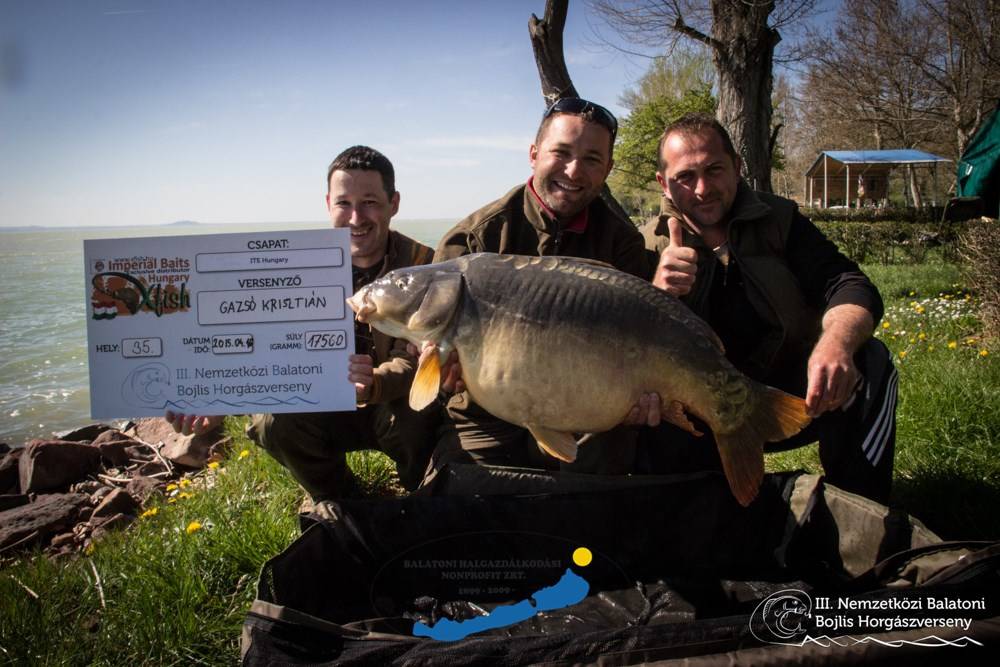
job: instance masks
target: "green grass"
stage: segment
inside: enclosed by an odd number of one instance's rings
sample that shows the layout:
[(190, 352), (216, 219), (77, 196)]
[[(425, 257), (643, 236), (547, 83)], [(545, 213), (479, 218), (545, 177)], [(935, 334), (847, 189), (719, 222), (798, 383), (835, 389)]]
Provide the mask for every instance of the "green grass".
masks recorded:
[[(281, 467), (243, 437), (240, 419), (229, 419), (226, 426), (237, 444), (218, 469), (201, 472), (190, 486), (173, 490), (174, 503), (163, 497), (148, 507), (157, 510), (126, 530), (96, 543), (92, 551), (79, 559), (53, 563), (35, 552), (0, 564), (0, 665), (225, 665), (238, 663), (238, 637), (262, 564), (290, 544), (298, 534), (297, 510), (304, 494)], [(1000, 352), (979, 337), (974, 294), (967, 302), (957, 267), (939, 264), (865, 268), (884, 292), (889, 326), (877, 332), (893, 351), (901, 375), (895, 479), (893, 500), (945, 538), (1000, 539), (1000, 444), (1000, 368), (996, 359)], [(349, 463), (367, 494), (377, 495), (393, 491), (392, 463), (380, 453), (362, 452), (349, 455)], [(768, 456), (768, 470), (803, 468), (821, 473), (815, 446)], [(202, 528), (187, 532), (194, 521)]]
[[(943, 537), (955, 539), (1000, 539), (1000, 451), (1000, 373), (993, 342), (980, 337), (975, 298), (963, 288), (957, 266), (945, 264), (863, 267), (881, 289), (887, 310), (877, 334), (891, 349), (900, 374), (895, 469), (892, 503), (906, 509)], [(767, 456), (768, 470), (803, 468), (816, 473), (822, 472), (816, 445), (801, 449)]]

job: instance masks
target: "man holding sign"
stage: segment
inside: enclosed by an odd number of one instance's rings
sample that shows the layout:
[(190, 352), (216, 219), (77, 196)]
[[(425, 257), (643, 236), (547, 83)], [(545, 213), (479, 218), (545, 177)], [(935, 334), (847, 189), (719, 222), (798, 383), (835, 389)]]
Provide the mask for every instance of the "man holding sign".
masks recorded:
[[(653, 283), (686, 303), (713, 327), (724, 345), (727, 358), (751, 378), (804, 397), (813, 423), (795, 438), (769, 446), (771, 450), (787, 449), (820, 440), (819, 453), (828, 481), (842, 488), (886, 503), (891, 485), (895, 435), (896, 373), (885, 345), (871, 337), (875, 324), (882, 317), (883, 305), (877, 289), (852, 261), (846, 258), (789, 200), (751, 190), (740, 177), (740, 160), (725, 129), (711, 115), (689, 114), (667, 127), (660, 140), (658, 180), (666, 196), (668, 213), (643, 229), (647, 247), (661, 254)], [(690, 461), (715, 452), (710, 443), (692, 440), (673, 426), (663, 425), (668, 446), (650, 447), (648, 452)]]
[[(402, 485), (411, 490), (420, 483), (428, 462), (431, 437), (438, 413), (436, 405), (418, 414), (408, 408), (407, 399), (416, 366), (415, 359), (407, 353), (405, 341), (393, 339), (365, 325), (355, 324), (356, 354), (350, 355), (348, 380), (356, 387), (358, 406), (357, 412), (255, 414), (247, 434), (286, 467), (315, 501), (349, 494), (354, 484), (345, 462), (345, 452), (378, 448), (395, 460)], [(400, 196), (395, 187), (393, 166), (384, 155), (366, 146), (353, 146), (336, 157), (328, 169), (326, 204), (333, 227), (350, 229), (353, 286), (356, 290), (395, 268), (430, 263), (433, 250), (389, 228), (391, 218), (398, 212)], [(207, 432), (221, 423), (223, 417), (176, 414), (167, 411), (166, 418), (178, 432), (186, 434)]]

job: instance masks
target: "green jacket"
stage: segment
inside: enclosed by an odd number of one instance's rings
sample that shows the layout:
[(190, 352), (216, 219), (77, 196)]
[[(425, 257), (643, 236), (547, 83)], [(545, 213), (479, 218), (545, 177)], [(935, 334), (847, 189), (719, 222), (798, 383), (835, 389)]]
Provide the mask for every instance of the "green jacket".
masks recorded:
[(655, 265), (653, 256), (644, 249), (642, 236), (630, 221), (615, 214), (600, 197), (590, 203), (586, 229), (579, 233), (561, 229), (557, 221), (546, 212), (526, 184), (515, 187), (501, 198), (487, 205), (463, 219), (442, 238), (434, 257), (435, 261), (443, 261), (475, 252), (489, 252), (539, 256), (563, 255), (603, 261), (618, 269), (648, 280)]

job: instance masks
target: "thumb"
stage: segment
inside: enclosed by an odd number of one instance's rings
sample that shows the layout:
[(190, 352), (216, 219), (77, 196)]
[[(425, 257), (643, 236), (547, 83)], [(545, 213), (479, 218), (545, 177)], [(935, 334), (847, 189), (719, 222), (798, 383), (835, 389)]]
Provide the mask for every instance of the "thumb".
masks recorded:
[(683, 226), (680, 220), (674, 217), (669, 217), (667, 221), (669, 236), (669, 247), (683, 247)]

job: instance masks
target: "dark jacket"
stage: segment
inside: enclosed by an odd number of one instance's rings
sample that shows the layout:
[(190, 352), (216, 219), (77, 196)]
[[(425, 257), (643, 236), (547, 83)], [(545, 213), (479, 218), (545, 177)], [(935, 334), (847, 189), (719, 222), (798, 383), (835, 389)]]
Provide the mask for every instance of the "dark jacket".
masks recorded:
[[(359, 324), (363, 332), (372, 339), (372, 356), (376, 365), (374, 372), (374, 381), (366, 404), (385, 403), (407, 395), (416, 370), (416, 360), (406, 352), (406, 341), (402, 339), (395, 339), (367, 325)], [(376, 277), (381, 277), (391, 270), (430, 263), (433, 253), (432, 249), (390, 229), (387, 253)]]
[[(755, 192), (741, 182), (733, 204), (728, 232), (729, 250), (741, 273), (746, 298), (766, 330), (753, 332), (760, 340), (741, 368), (753, 377), (790, 390), (804, 388), (806, 362), (821, 331), (822, 316), (827, 309), (850, 302), (868, 309), (876, 322), (882, 317), (883, 304), (878, 291), (856, 264), (848, 259), (800, 212), (794, 202), (771, 194)], [(710, 297), (716, 272), (724, 269), (712, 250), (697, 236), (684, 230), (684, 245), (698, 250), (698, 269), (693, 289), (682, 300), (712, 325)], [(648, 224), (642, 230), (647, 248), (659, 254), (669, 243), (666, 214)]]
[(655, 265), (651, 254), (644, 249), (642, 236), (630, 221), (615, 214), (600, 197), (589, 205), (587, 227), (581, 232), (565, 231), (542, 207), (526, 184), (514, 188), (501, 198), (487, 205), (463, 219), (442, 238), (435, 254), (435, 261), (443, 261), (475, 252), (491, 252), (538, 256), (564, 255), (603, 261), (618, 269), (648, 280)]

